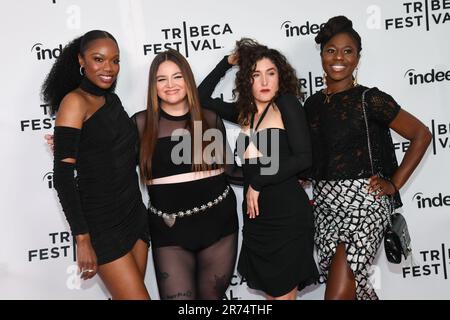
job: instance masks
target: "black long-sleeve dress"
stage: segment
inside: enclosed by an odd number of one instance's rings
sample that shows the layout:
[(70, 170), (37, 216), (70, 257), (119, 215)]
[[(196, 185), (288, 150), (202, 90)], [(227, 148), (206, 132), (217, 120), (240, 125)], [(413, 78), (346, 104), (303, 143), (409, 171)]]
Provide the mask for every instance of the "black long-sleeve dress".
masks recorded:
[[(263, 156), (258, 158), (244, 159), (243, 152), (237, 152), (243, 161), (244, 189), (245, 195), (250, 185), (259, 192), (259, 216), (254, 219), (248, 219), (245, 197), (242, 206), (244, 215), (243, 238), (238, 267), (240, 274), (245, 277), (250, 288), (261, 290), (272, 296), (282, 296), (297, 286), (301, 288), (317, 279), (318, 273), (313, 256), (313, 237), (314, 231), (312, 210), (307, 196), (297, 179), (297, 174), (311, 165), (311, 149), (307, 123), (303, 110), (297, 98), (290, 94), (283, 94), (276, 101), (276, 105), (280, 111), (285, 129), (269, 128), (256, 131), (249, 136), (241, 132), (238, 138), (238, 150), (245, 151), (250, 143), (254, 143)], [(225, 119), (236, 123), (238, 114), (235, 103), (227, 103), (219, 99), (212, 99), (211, 95), (220, 80), (231, 67), (225, 57), (205, 79), (199, 87), (200, 98), (203, 107), (212, 109)], [(278, 171), (269, 168), (275, 166), (278, 158)]]
[[(99, 265), (113, 261), (128, 253), (139, 238), (149, 244), (149, 235), (147, 214), (141, 195), (136, 171), (135, 146), (138, 135), (136, 128), (128, 116), (116, 94), (102, 90), (86, 79), (81, 85), (83, 90), (95, 95), (105, 95), (105, 104), (83, 123), (82, 129), (57, 126), (54, 132), (55, 149), (54, 168), (54, 184), (73, 235), (89, 233), (92, 245), (97, 256), (97, 261)], [(75, 158), (77, 161), (75, 165), (60, 161), (67, 158)], [(75, 179), (74, 170), (78, 171)]]

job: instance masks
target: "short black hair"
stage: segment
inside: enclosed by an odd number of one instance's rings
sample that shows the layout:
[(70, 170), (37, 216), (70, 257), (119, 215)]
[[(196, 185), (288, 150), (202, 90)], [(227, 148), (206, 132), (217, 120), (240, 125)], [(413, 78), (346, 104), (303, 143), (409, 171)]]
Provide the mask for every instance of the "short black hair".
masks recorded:
[(322, 53), (324, 47), (328, 41), (336, 35), (340, 33), (346, 33), (352, 37), (357, 44), (357, 48), (358, 54), (362, 51), (361, 38), (357, 31), (353, 29), (353, 24), (351, 20), (344, 16), (336, 16), (331, 18), (324, 24), (315, 38), (316, 43), (320, 44), (321, 52)]

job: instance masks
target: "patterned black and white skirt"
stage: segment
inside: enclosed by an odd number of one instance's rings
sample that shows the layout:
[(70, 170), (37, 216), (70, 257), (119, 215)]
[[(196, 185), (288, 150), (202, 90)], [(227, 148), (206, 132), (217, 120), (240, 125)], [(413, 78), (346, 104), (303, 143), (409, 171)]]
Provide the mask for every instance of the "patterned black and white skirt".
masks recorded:
[(318, 180), (313, 182), (313, 195), (315, 202), (314, 210), (315, 222), (315, 242), (317, 249), (319, 265), (326, 276), (337, 247), (341, 243), (345, 244), (348, 263), (355, 276), (356, 286), (356, 296), (358, 300), (377, 300), (378, 297), (370, 281), (371, 266), (382, 241), (388, 223), (389, 203), (387, 197), (377, 199), (367, 192), (369, 179), (350, 179), (333, 181)]

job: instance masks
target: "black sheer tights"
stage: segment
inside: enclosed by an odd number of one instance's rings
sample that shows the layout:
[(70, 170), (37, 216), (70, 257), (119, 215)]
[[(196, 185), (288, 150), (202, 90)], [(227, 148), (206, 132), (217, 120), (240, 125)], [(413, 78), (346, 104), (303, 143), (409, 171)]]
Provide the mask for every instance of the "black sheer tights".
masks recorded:
[(196, 299), (207, 300), (215, 300), (222, 299), (229, 285), (234, 269), (237, 251), (237, 232), (222, 238), (207, 248), (197, 251), (190, 251), (178, 246), (169, 246), (153, 248), (153, 256), (157, 281), (159, 290), (160, 297), (163, 301), (169, 299), (176, 300), (192, 300)]

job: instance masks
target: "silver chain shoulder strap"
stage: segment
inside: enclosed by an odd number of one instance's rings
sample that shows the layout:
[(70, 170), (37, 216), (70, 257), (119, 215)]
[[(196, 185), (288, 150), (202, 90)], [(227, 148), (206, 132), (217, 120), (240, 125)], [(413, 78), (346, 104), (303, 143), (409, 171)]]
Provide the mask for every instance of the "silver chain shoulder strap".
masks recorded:
[(372, 175), (374, 175), (375, 174), (374, 170), (372, 154), (371, 148), (371, 144), (369, 130), (368, 120), (366, 110), (366, 105), (365, 96), (368, 91), (372, 89), (370, 88), (365, 90), (364, 90), (362, 94), (362, 99), (361, 104), (363, 112), (365, 122), (366, 130), (367, 142), (368, 146), (368, 150), (371, 168)]
[[(376, 175), (375, 174), (373, 163), (371, 144), (370, 136), (369, 131), (368, 116), (367, 118), (366, 108), (367, 104), (365, 100), (365, 96), (368, 91), (372, 89), (370, 88), (363, 91), (362, 96), (361, 104), (363, 112), (366, 129), (367, 140), (369, 157), (370, 161), (372, 175)], [(388, 222), (389, 226), (393, 226), (392, 225), (391, 215), (393, 214), (393, 197), (389, 195), (389, 199), (387, 202), (389, 207)]]

